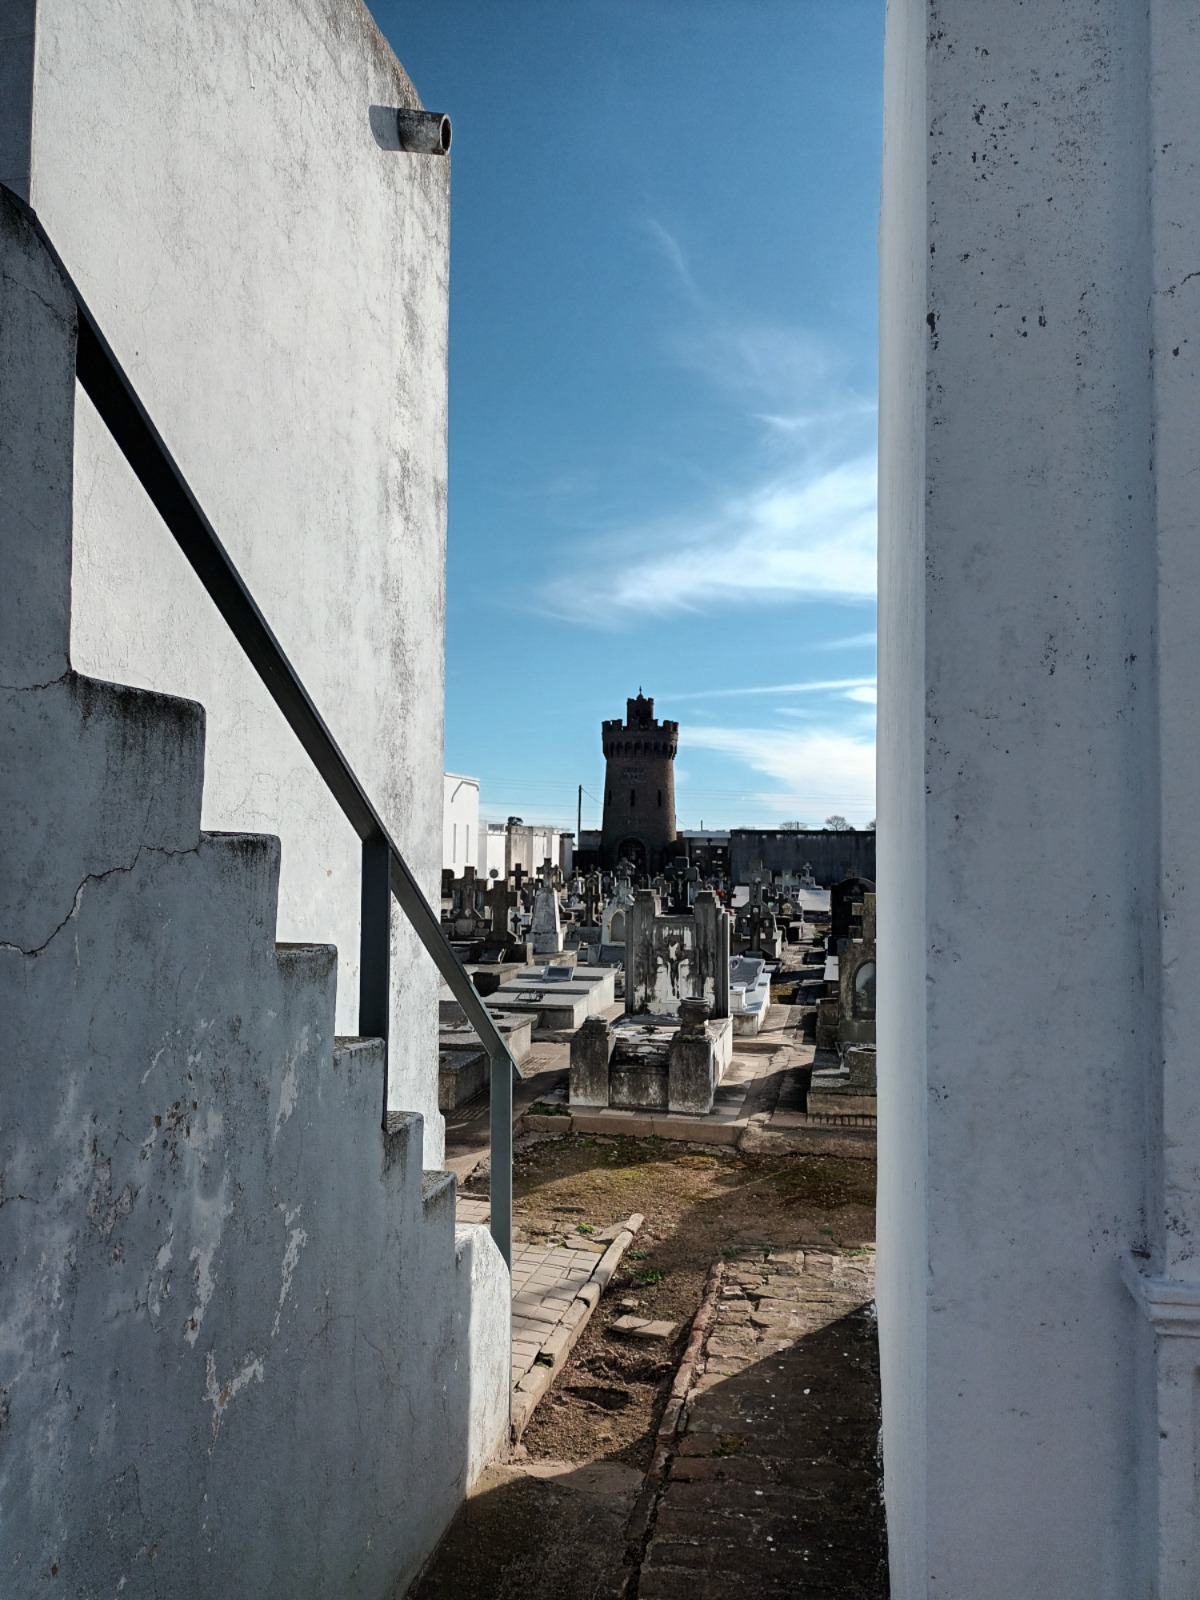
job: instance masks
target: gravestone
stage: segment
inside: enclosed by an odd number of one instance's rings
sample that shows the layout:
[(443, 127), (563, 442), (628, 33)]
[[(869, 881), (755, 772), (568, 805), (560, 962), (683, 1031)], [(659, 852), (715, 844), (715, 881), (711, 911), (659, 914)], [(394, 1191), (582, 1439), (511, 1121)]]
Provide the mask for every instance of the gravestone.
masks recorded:
[(691, 913), (660, 914), (658, 897), (650, 890), (638, 890), (628, 913), (625, 949), (625, 1008), (631, 1014), (667, 1016), (677, 1014), (682, 999), (708, 1000), (715, 1019), (729, 1016), (730, 921), (713, 891), (699, 891)]
[(494, 943), (505, 945), (514, 935), (512, 913), (517, 904), (517, 894), (505, 883), (497, 880), (490, 887), (487, 894), (491, 938)]
[(633, 904), (634, 892), (628, 877), (621, 877), (611, 899), (605, 907), (601, 915), (601, 946), (624, 945), (626, 936), (627, 909)]
[(838, 1046), (874, 1046), (876, 1041), (876, 983), (875, 894), (867, 890), (860, 901), (853, 902), (852, 913), (858, 936), (842, 940), (838, 958)]
[(487, 901), (487, 880), (479, 878), (475, 867), (468, 866), (464, 870), (462, 877), (451, 881), (449, 914), (447, 919), (451, 937), (457, 940), (475, 940), (485, 938), (490, 929)]
[(547, 872), (534, 895), (530, 933), (534, 956), (553, 956), (562, 953), (562, 928), (558, 894), (553, 885), (551, 875)]

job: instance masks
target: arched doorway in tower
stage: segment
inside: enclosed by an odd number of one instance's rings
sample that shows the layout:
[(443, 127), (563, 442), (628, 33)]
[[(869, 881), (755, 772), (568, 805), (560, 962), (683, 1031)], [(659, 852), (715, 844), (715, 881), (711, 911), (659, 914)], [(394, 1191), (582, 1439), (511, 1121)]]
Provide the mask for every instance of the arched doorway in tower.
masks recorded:
[(616, 860), (628, 862), (636, 875), (641, 876), (647, 872), (647, 857), (645, 845), (640, 839), (629, 837), (620, 842), (616, 851)]

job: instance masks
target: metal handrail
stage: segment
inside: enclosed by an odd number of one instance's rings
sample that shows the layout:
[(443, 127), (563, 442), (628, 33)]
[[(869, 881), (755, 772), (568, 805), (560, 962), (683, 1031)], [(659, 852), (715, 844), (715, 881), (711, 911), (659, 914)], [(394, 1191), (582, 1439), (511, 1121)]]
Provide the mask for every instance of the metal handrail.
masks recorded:
[(490, 1058), (490, 1232), (511, 1271), (512, 1081), (522, 1073), (386, 826), (320, 714), (161, 437), (32, 207), (2, 184), (3, 195), (27, 217), (74, 299), (78, 322), (76, 373), (107, 429), (362, 843), (359, 1034), (385, 1040), (383, 1126), (387, 1128), (388, 1100), (387, 1042), (390, 1014), (390, 894), (394, 896), (482, 1042)]

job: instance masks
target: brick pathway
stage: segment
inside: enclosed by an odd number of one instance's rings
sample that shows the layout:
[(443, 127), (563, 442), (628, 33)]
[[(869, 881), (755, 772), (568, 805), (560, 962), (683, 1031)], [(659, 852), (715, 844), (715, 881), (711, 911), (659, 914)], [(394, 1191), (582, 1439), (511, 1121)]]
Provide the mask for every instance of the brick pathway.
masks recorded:
[(824, 1247), (768, 1255), (744, 1254), (715, 1268), (664, 1423), (640, 1510), (645, 1543), (636, 1586), (637, 1600), (705, 1600), (794, 1596), (814, 1600), (880, 1600), (885, 1593), (882, 1508), (878, 1496), (878, 1369), (873, 1311), (873, 1252), (840, 1255)]
[[(582, 1333), (602, 1293), (644, 1218), (637, 1214), (585, 1239), (550, 1243), (529, 1241), (514, 1229), (512, 1280), (512, 1348), (513, 1438), (518, 1441), (535, 1408)], [(486, 1224), (490, 1215), (488, 1201), (459, 1196), (455, 1215), (459, 1224)]]
[(596, 1250), (570, 1245), (548, 1246), (514, 1241), (512, 1282), (513, 1292), (513, 1350), (512, 1369), (514, 1390), (546, 1349), (548, 1366), (555, 1352), (547, 1348), (572, 1309), (572, 1304), (590, 1282), (601, 1257)]

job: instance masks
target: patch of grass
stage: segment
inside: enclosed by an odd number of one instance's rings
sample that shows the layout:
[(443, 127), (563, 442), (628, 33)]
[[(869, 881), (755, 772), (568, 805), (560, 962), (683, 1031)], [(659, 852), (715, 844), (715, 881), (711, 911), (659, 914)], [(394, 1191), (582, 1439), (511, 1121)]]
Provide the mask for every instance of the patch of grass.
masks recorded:
[(645, 1260), (648, 1252), (644, 1250), (631, 1250), (626, 1253), (626, 1259), (631, 1260)]
[(664, 1274), (660, 1269), (650, 1268), (631, 1275), (631, 1283), (638, 1287), (643, 1287), (658, 1283), (663, 1280)]
[(595, 1232), (595, 1225), (588, 1223), (582, 1222), (577, 1224), (577, 1232), (583, 1235), (589, 1235)]

